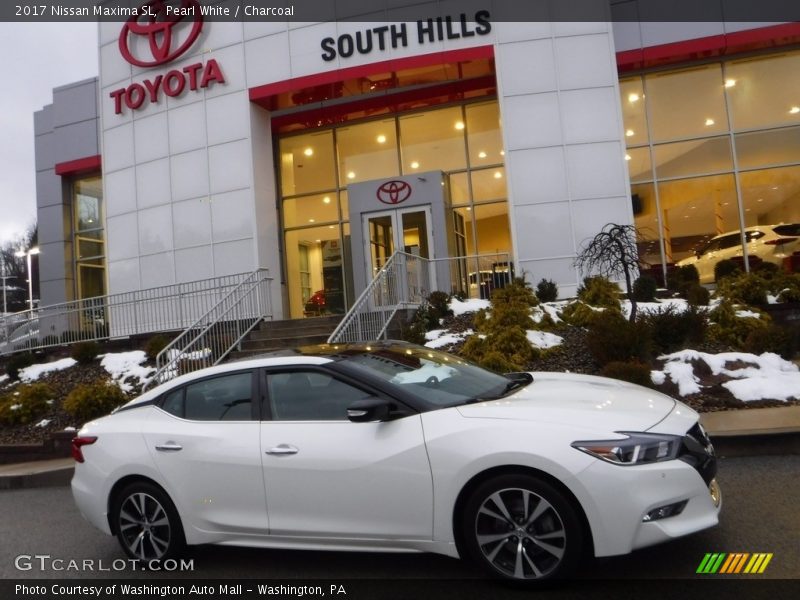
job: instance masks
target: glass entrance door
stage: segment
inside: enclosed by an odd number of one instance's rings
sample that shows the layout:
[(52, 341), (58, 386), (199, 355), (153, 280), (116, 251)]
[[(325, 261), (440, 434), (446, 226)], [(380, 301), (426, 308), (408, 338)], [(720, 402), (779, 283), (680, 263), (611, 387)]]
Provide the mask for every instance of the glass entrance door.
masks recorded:
[(424, 290), (433, 289), (423, 274), (433, 273), (433, 269), (423, 268), (421, 262), (410, 257), (418, 257), (431, 260), (433, 244), (431, 225), (431, 214), (429, 206), (418, 207), (392, 210), (373, 213), (363, 213), (362, 218), (367, 260), (367, 282), (371, 282), (395, 251), (399, 250), (411, 256), (406, 259), (407, 266), (405, 275), (408, 279), (408, 284), (412, 289)]

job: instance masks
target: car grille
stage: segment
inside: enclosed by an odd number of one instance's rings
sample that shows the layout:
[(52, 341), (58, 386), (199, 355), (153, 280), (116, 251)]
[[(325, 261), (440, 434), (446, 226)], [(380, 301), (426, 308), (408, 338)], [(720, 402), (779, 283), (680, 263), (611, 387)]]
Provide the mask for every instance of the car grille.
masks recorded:
[(686, 434), (683, 438), (681, 448), (679, 452), (678, 458), (689, 464), (698, 471), (705, 483), (709, 484), (716, 474), (717, 470), (717, 461), (713, 446), (708, 436), (702, 428), (699, 423), (696, 423)]

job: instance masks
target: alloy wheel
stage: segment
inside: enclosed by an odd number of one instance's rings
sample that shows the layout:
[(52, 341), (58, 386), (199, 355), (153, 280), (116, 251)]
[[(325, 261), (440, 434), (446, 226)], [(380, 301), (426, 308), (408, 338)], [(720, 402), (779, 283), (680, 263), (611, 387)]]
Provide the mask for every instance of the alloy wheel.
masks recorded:
[(118, 529), (121, 540), (131, 555), (143, 560), (150, 560), (159, 559), (165, 555), (169, 548), (172, 535), (172, 529), (168, 515), (164, 507), (154, 496), (143, 492), (136, 492), (127, 496), (120, 506), (118, 520)]

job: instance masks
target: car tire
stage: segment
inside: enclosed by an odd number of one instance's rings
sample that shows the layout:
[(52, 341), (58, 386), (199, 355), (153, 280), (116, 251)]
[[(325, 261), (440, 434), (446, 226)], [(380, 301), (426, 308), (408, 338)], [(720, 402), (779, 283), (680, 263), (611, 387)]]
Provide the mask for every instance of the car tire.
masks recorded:
[(119, 542), (125, 552), (130, 558), (148, 562), (155, 560), (163, 561), (180, 555), (186, 545), (182, 526), (178, 513), (169, 497), (161, 488), (146, 482), (135, 482), (125, 487), (115, 496), (111, 513), (115, 532)]
[(555, 486), (534, 476), (509, 474), (492, 478), (480, 484), (470, 495), (464, 506), (460, 521), (462, 542), (468, 558), (495, 577), (518, 583), (533, 585), (539, 582), (563, 578), (572, 573), (577, 566), (584, 551), (584, 534), (578, 514), (572, 502)]

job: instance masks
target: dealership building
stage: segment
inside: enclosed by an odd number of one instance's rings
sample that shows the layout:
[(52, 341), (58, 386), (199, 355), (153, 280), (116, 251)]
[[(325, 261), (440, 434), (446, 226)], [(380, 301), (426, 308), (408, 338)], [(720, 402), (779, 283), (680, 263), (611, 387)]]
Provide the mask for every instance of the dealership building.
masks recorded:
[(535, 283), (544, 277), (558, 282), (561, 296), (573, 295), (582, 277), (572, 265), (582, 243), (608, 222), (638, 226), (641, 258), (661, 270), (687, 256), (713, 236), (753, 226), (800, 220), (800, 23), (505, 22), (488, 7), (393, 22), (226, 22), (186, 18), (172, 25), (166, 40), (136, 22), (99, 23), (99, 77), (54, 89), (52, 103), (35, 114), (41, 305), (268, 269), (274, 318), (303, 318), (314, 294), (326, 294), (329, 312), (344, 312), (396, 249), (430, 259), (477, 255), (495, 257), (456, 281), (433, 270), (434, 286), (445, 291), (484, 283), (484, 271), (509, 269)]

